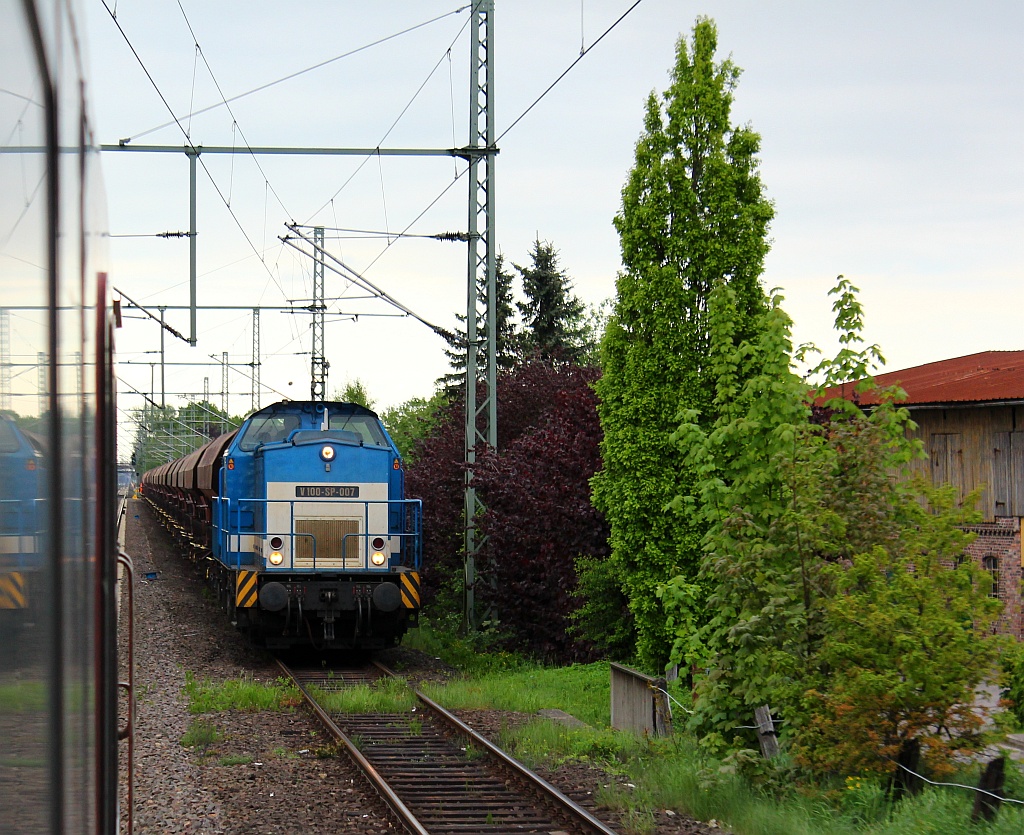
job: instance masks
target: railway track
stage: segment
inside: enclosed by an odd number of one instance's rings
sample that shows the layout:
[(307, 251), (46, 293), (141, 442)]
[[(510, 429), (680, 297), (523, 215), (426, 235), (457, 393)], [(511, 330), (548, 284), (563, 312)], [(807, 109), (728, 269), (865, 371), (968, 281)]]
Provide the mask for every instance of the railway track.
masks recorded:
[(329, 732), (344, 747), (404, 828), (416, 835), (499, 835), (503, 833), (545, 833), (549, 835), (616, 835), (613, 830), (420, 692), (415, 690), (416, 711), (391, 714), (331, 714), (315, 698), (316, 691), (331, 692), (358, 684), (371, 684), (392, 674), (383, 667), (372, 663), (358, 669), (293, 669), (279, 661), (284, 672), (298, 685), (304, 697)]

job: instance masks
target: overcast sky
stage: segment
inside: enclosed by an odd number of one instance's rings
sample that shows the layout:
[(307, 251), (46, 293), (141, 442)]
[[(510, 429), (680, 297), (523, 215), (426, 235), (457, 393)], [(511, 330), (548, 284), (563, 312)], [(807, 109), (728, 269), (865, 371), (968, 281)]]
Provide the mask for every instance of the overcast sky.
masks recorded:
[[(862, 290), (869, 339), (880, 344), (891, 370), (983, 350), (1024, 348), (1020, 332), (1024, 251), (1024, 68), (1019, 45), (1024, 32), (1024, 5), (1017, 2), (694, 2), (643, 0), (500, 143), (495, 182), (497, 243), (507, 260), (525, 265), (534, 238), (553, 242), (580, 298), (592, 305), (612, 297), (621, 258), (612, 222), (640, 129), (646, 95), (666, 88), (677, 37), (706, 14), (719, 24), (719, 51), (743, 68), (732, 116), (762, 134), (761, 177), (776, 210), (764, 283), (783, 290), (798, 340), (835, 350), (828, 290), (841, 272)], [(116, 18), (185, 130), (196, 145), (447, 148), (468, 143), (468, 11), (438, 0), (272, 3), (117, 0)], [(329, 249), (422, 317), (448, 327), (465, 307), (466, 246), (392, 235), (403, 230), (426, 236), (466, 229), (468, 187), (465, 176), (434, 203), (463, 167), (449, 158), (261, 157), (204, 155), (199, 173), (199, 305), (281, 306), (311, 296), (311, 262), (279, 242), (286, 221), (389, 233), (392, 237), (328, 239)], [(442, 341), (415, 319), (380, 316), (394, 312), (328, 272), (325, 289), (333, 310), (362, 316), (327, 320), (328, 393), (355, 379), (364, 382), (380, 409), (433, 391), (433, 381), (447, 370)], [(632, 0), (495, 0), (494, 95), (497, 132), (502, 133), (572, 61), (632, 5)], [(177, 125), (146, 133), (171, 117), (100, 0), (86, 0), (93, 107), (100, 142), (183, 145)], [(103, 157), (111, 235), (147, 235), (188, 229), (188, 163), (184, 154), (107, 153)], [(136, 301), (155, 307), (188, 303), (188, 242), (183, 239), (113, 237), (111, 243), (113, 283)], [(310, 317), (266, 311), (261, 316), (262, 383), (261, 402), (309, 396)], [(203, 363), (227, 350), (233, 364), (252, 360), (251, 313), (201, 311), (196, 349), (167, 338), (167, 362)], [(149, 392), (160, 332), (151, 322), (128, 320), (118, 335), (123, 410), (142, 404), (129, 386)], [(168, 364), (165, 383), (170, 404), (209, 381), (211, 400), (220, 404), (221, 368)], [(439, 20), (190, 119), (187, 114), (442, 16)], [(248, 411), (251, 389), (242, 375), (230, 373), (231, 412)], [(168, 309), (167, 321), (187, 333), (187, 312)]]

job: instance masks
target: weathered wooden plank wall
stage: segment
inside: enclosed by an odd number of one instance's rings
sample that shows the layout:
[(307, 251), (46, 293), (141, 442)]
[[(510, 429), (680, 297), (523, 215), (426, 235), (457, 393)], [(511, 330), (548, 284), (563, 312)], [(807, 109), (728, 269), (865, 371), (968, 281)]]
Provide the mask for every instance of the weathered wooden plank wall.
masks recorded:
[(978, 507), (986, 520), (1009, 516), (1024, 516), (1024, 413), (1019, 406), (995, 406), (989, 407), (946, 409), (911, 409), (912, 418), (919, 425), (912, 436), (921, 440), (929, 456), (928, 460), (914, 462), (911, 469), (914, 474), (929, 477), (936, 483), (950, 483), (957, 487), (960, 497), (977, 488), (984, 488)]

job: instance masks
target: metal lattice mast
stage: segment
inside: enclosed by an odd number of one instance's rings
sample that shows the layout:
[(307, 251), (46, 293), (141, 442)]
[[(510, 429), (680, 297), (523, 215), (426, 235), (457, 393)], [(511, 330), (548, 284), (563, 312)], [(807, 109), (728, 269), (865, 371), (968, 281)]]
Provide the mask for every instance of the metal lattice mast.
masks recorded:
[(11, 374), (10, 319), (8, 309), (0, 309), (0, 409), (11, 409), (12, 403), (11, 383), (12, 379)]
[(314, 227), (314, 258), (312, 320), (311, 394), (311, 401), (323, 401), (325, 398), (328, 364), (324, 355), (324, 263), (324, 227)]
[(253, 345), (252, 350), (252, 386), (251, 409), (254, 412), (260, 410), (260, 391), (261, 387), (260, 376), (260, 310), (257, 306), (253, 311), (252, 338)]
[(222, 352), (222, 431), (227, 431), (229, 409), (228, 384), (228, 371), (229, 367), (228, 352)]
[[(494, 165), (496, 150), (494, 146), (493, 57), (493, 0), (480, 0), (475, 9), (471, 29), (470, 132), (467, 154), (469, 160), (469, 189), (467, 307), (466, 400), (465, 424), (466, 464), (464, 506), (466, 521), (465, 550), (465, 603), (464, 618), (469, 628), (476, 625), (475, 601), (476, 561), (482, 542), (476, 527), (476, 518), (481, 509), (472, 481), (476, 445), (482, 443), (497, 448), (495, 257), (494, 234)], [(478, 301), (478, 286), (486, 286), (486, 310), (480, 311)], [(478, 383), (483, 385), (478, 398)]]

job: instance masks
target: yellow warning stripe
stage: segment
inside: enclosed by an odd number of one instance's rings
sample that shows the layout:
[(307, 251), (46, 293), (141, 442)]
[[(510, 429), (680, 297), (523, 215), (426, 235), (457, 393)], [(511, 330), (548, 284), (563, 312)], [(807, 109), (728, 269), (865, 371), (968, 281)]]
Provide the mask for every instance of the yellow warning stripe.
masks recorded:
[(414, 609), (420, 607), (420, 582), (418, 572), (404, 572), (399, 575), (401, 582), (401, 587), (402, 601), (405, 608)]
[(24, 576), (19, 572), (0, 576), (0, 609), (12, 610), (26, 608), (26, 600)]
[(257, 584), (258, 575), (256, 571), (238, 570), (236, 580), (236, 607), (241, 608), (245, 608), (252, 607), (256, 605), (258, 593)]

